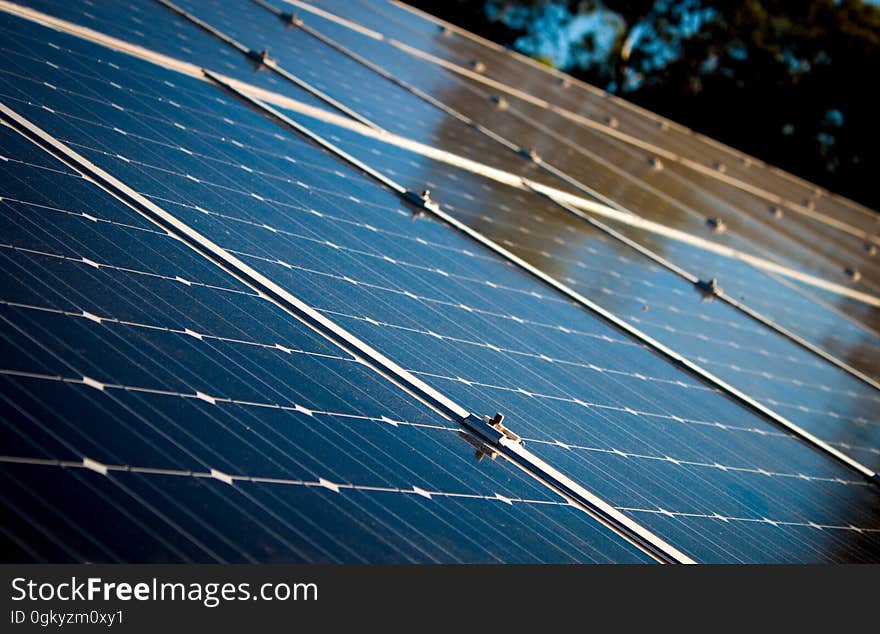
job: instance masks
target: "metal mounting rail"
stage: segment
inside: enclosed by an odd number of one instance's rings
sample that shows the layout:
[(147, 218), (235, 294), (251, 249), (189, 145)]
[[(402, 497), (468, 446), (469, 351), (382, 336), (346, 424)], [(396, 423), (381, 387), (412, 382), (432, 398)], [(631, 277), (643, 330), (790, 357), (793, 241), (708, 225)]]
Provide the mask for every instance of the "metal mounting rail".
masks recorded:
[(328, 95), (280, 66), (268, 54), (267, 50), (260, 51), (252, 49), (205, 22), (194, 15), (179, 7), (168, 0), (154, 0), (159, 4), (188, 21), (237, 51), (247, 58), (257, 69), (266, 68), (288, 82), (307, 92), (339, 112), (360, 123), (374, 129), (382, 129), (378, 125)]
[(131, 188), (16, 112), (0, 101), (0, 120), (5, 124), (133, 210), (185, 244), (194, 251), (257, 292), (263, 298), (353, 356), (368, 367), (444, 417), (457, 423), (517, 467), (564, 497), (577, 508), (585, 512), (602, 525), (660, 563), (697, 563), (686, 555), (523, 447), (521, 439), (502, 424), (503, 416), (480, 418), (398, 365), (393, 361), (289, 292), (284, 288), (248, 265), (211, 240)]
[(494, 253), (588, 312), (640, 342), (659, 355), (717, 389), (746, 408), (873, 483), (880, 487), (880, 476), (869, 468), (823, 441), (695, 363), (684, 357), (558, 280), (540, 270), (482, 234), (443, 211), (439, 205), (431, 199), (428, 190), (420, 194), (408, 189), (272, 107), (241, 91), (210, 71), (204, 69), (205, 76), (277, 124), (309, 140), (342, 161), (399, 195), (401, 199), (438, 219)]
[(548, 193), (539, 191), (524, 180), (524, 185), (533, 192), (548, 199), (557, 206), (621, 243), (627, 246), (705, 292), (741, 312), (751, 319), (787, 339), (874, 389), (880, 391), (880, 384), (874, 379), (834, 355), (819, 347), (724, 292), (716, 279), (703, 280), (682, 268), (672, 263), (654, 252), (583, 211), (555, 198)]
[[(395, 76), (387, 70), (356, 53), (308, 25), (292, 13), (286, 13), (264, 0), (250, 0), (259, 6), (276, 16), (285, 24), (294, 26), (322, 43), (355, 61), (368, 69), (493, 140), (516, 154), (533, 162), (545, 171), (579, 190), (609, 206), (625, 213), (635, 214), (615, 201), (594, 190), (562, 170), (548, 163), (531, 151), (496, 133), (418, 88)], [(546, 197), (559, 206), (651, 259), (702, 290), (706, 291), (761, 325), (766, 327), (874, 389), (880, 391), (880, 383), (839, 358), (780, 325), (742, 302), (729, 296), (718, 286), (702, 280), (657, 255), (588, 215), (532, 187), (527, 180), (523, 179), (524, 187)]]

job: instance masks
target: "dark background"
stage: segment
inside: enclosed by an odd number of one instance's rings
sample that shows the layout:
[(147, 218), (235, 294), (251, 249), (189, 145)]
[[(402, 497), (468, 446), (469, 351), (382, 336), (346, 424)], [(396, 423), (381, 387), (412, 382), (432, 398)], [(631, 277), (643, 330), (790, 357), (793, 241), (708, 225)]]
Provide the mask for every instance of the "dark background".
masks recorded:
[[(880, 8), (862, 0), (604, 0), (408, 0), (412, 5), (564, 71), (874, 209), (880, 211), (880, 194), (875, 182), (880, 171), (877, 90), (880, 73)], [(558, 48), (569, 55), (546, 55), (546, 43), (559, 41), (573, 20), (592, 14), (606, 18), (603, 32), (576, 33), (571, 42)]]

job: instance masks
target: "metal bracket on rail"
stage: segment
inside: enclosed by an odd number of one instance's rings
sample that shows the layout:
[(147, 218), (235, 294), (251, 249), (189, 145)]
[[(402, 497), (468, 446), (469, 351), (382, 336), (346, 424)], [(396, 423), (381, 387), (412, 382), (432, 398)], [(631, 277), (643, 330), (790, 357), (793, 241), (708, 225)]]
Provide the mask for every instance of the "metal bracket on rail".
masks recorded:
[(474, 414), (469, 414), (464, 421), (466, 427), (477, 433), (484, 441), (500, 446), (509, 446), (513, 444), (524, 446), (523, 439), (517, 434), (508, 428), (503, 423), (504, 415), (500, 413), (496, 413), (494, 417), (485, 416), (481, 417)]
[(420, 211), (418, 215), (421, 215), (421, 211), (425, 210), (433, 212), (439, 211), (439, 204), (432, 199), (430, 190), (426, 189), (420, 192), (408, 190), (402, 194), (403, 200), (417, 207)]
[(503, 425), (504, 415), (499, 412), (493, 417), (484, 416), (483, 419), (487, 424), (510, 440), (521, 445), (525, 445), (521, 437)]
[(283, 13), (279, 14), (279, 18), (286, 27), (291, 27), (296, 28), (300, 27), (304, 24), (302, 19), (300, 19), (295, 13), (289, 12), (291, 13)]
[(541, 163), (542, 160), (537, 151), (533, 146), (528, 148), (520, 148), (517, 154), (522, 157), (530, 160), (535, 163)]
[(705, 299), (711, 299), (718, 296), (722, 291), (720, 286), (716, 278), (711, 278), (707, 279), (700, 279), (694, 282), (694, 286), (699, 290), (704, 300)]
[(258, 70), (264, 67), (269, 67), (273, 62), (268, 53), (268, 49), (263, 49), (259, 51), (251, 49), (245, 54), (254, 66), (256, 70)]

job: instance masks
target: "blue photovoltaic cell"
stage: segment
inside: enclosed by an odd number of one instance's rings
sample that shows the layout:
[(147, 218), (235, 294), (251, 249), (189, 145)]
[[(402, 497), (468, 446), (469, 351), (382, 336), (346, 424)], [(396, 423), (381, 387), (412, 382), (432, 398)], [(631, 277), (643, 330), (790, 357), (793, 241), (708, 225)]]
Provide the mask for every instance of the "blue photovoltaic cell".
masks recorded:
[[(38, 82), (48, 65), (20, 62), (34, 78), (29, 105), (11, 95), (4, 81), (0, 93), (13, 108), (217, 242), (475, 413), (505, 412), (513, 430), (523, 435), (529, 448), (641, 522), (663, 527), (665, 539), (702, 561), (862, 561), (876, 559), (880, 546), (876, 492), (857, 477), (754, 416), (441, 225), (426, 219), (414, 219), (395, 197), (324, 154), (197, 81), (175, 75), (172, 82), (191, 99), (181, 108), (167, 105), (169, 73), (133, 59), (115, 61), (137, 69), (127, 81), (105, 62), (86, 63), (93, 46), (48, 31), (26, 45), (33, 57), (45, 56), (62, 68), (71, 61), (40, 40), (78, 50), (76, 84), (47, 88)], [(118, 78), (128, 88), (113, 107), (95, 98), (89, 117), (71, 118), (68, 90), (96, 95)], [(99, 134), (100, 125), (112, 125), (126, 134)], [(203, 154), (180, 152), (204, 144)], [(717, 539), (720, 530), (736, 537)], [(101, 49), (102, 60), (114, 57)]]
[[(647, 558), (594, 523), (586, 515), (501, 460), (475, 463), (471, 448), (447, 422), (109, 196), (47, 157), (14, 131), (0, 132), (2, 185), (0, 258), (4, 272), (0, 308), (0, 403), (3, 561), (215, 561), (638, 562)], [(82, 467), (84, 457), (111, 466), (106, 476)]]
[[(870, 372), (875, 376), (880, 374), (880, 368), (876, 367), (880, 353), (880, 307), (802, 282), (792, 280), (786, 282), (805, 303), (817, 303), (824, 308), (824, 313), (836, 315), (849, 322), (845, 328), (854, 333), (853, 337), (858, 340), (853, 346), (854, 350), (846, 354), (857, 366), (871, 368)], [(841, 344), (837, 332), (830, 330), (822, 334), (824, 338), (834, 340), (836, 346)]]
[[(315, 122), (309, 124), (355, 155), (408, 184), (425, 183), (454, 216), (512, 250), (542, 270), (547, 271), (612, 312), (629, 320), (647, 333), (824, 440), (871, 466), (880, 464), (880, 429), (877, 418), (880, 395), (876, 390), (726, 304), (706, 299), (693, 285), (601, 233), (540, 196), (492, 183), (485, 178), (327, 124)], [(792, 328), (821, 346), (824, 337), (810, 323), (840, 331), (841, 344), (858, 348), (866, 333), (815, 305), (764, 274), (734, 259), (716, 256), (726, 268), (707, 270), (702, 264), (709, 253), (682, 243), (667, 245), (654, 234), (602, 220), (678, 264), (698, 263), (692, 271), (703, 279), (718, 278), (723, 288), (739, 299), (764, 298), (754, 307), (774, 318), (794, 298), (802, 314), (801, 325)], [(733, 289), (727, 289), (727, 279), (737, 280)]]

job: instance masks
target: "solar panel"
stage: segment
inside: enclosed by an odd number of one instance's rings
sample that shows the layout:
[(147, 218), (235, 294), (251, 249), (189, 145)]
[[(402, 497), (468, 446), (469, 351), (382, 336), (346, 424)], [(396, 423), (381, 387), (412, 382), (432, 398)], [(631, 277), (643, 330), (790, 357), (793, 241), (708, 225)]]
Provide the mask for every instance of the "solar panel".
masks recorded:
[[(314, 22), (313, 26), (344, 45), (364, 54), (388, 67), (403, 70), (403, 78), (407, 81), (414, 82), (424, 89), (443, 97), (443, 101), (463, 111), (493, 129), (509, 129), (517, 139), (527, 138), (530, 142), (537, 143), (543, 156), (545, 149), (550, 149), (554, 158), (559, 158), (552, 153), (554, 147), (552, 143), (548, 144), (547, 141), (554, 141), (553, 132), (546, 129), (531, 126), (532, 118), (522, 121), (516, 119), (494, 121), (494, 118), (504, 117), (506, 113), (492, 112), (492, 108), (486, 108), (486, 100), (480, 100), (474, 105), (473, 93), (459, 89), (455, 90), (454, 79), (429, 65), (419, 64), (419, 60), (406, 59), (405, 53), (391, 47), (379, 40), (366, 36), (362, 32), (353, 30), (347, 26), (343, 26), (315, 15), (309, 14), (308, 19)], [(755, 372), (753, 377), (741, 377), (740, 374), (749, 372), (746, 368), (755, 364), (743, 363), (743, 357), (733, 353), (733, 358), (720, 365), (716, 364), (725, 378), (737, 383), (737, 379), (742, 379), (744, 385), (754, 389), (746, 390), (762, 399), (782, 409), (791, 409), (802, 416), (804, 412), (814, 415), (827, 416), (827, 412), (836, 413), (825, 406), (811, 408), (808, 404), (788, 395), (789, 399), (798, 402), (795, 404), (780, 402), (774, 398), (779, 390), (770, 385), (770, 390), (764, 389), (767, 378), (773, 379), (772, 372), (777, 369), (776, 376), (780, 375), (778, 369), (772, 367), (766, 368), (760, 372)], [(798, 300), (802, 298), (791, 298), (794, 294), (776, 284), (749, 271), (743, 276), (743, 267), (739, 266), (738, 278), (733, 283), (738, 285), (734, 290), (734, 297), (744, 297), (740, 291), (744, 288), (750, 288), (749, 299), (754, 296), (759, 300), (771, 296), (778, 301), (780, 292), (785, 296), (784, 300)], [(873, 390), (842, 377), (843, 385), (831, 389), (821, 381), (814, 381), (813, 386), (821, 384), (828, 388), (828, 398), (833, 399), (834, 392), (843, 393), (863, 392), (863, 411), (848, 417), (861, 423), (871, 417), (869, 411), (865, 411), (865, 407), (875, 403)], [(754, 347), (753, 351), (765, 357), (772, 357), (802, 365), (817, 367), (824, 371), (830, 370), (824, 362), (819, 362), (796, 350), (790, 350), (787, 354), (777, 350), (772, 352), (763, 347)], [(698, 331), (696, 338), (691, 338), (687, 343), (697, 345), (672, 346), (681, 350), (688, 356), (696, 355), (699, 360), (704, 361), (713, 354), (701, 355), (702, 350), (705, 346), (706, 334)], [(805, 392), (810, 390), (800, 379), (796, 377), (798, 365), (794, 365), (794, 371), (790, 368), (782, 371), (782, 380), (789, 384), (802, 386)], [(726, 281), (733, 276), (726, 275), (732, 265), (727, 265), (707, 271), (702, 265), (696, 269), (707, 273), (703, 279), (720, 276)], [(583, 156), (577, 156), (572, 160), (567, 160), (563, 157), (555, 163), (571, 173), (570, 166), (575, 166), (576, 170), (584, 167)], [(443, 195), (454, 194), (458, 191), (467, 188), (459, 182), (452, 183), (447, 180), (438, 185)], [(398, 175), (406, 169), (401, 170), (401, 163), (413, 163), (413, 157), (403, 157), (392, 167), (388, 167), (388, 161), (379, 161), (393, 174)], [(515, 224), (515, 230), (522, 232), (529, 231), (526, 226), (533, 221), (534, 213), (530, 211), (527, 218), (521, 213), (522, 218)], [(616, 175), (609, 172), (611, 187), (620, 188), (612, 182), (620, 180), (620, 173), (626, 173), (616, 165), (626, 162), (619, 160), (605, 162), (617, 169)], [(589, 174), (593, 183), (602, 181), (601, 175), (597, 175), (596, 165), (588, 164), (584, 171)], [(481, 187), (494, 199), (504, 198), (505, 194), (500, 194), (484, 182)], [(656, 210), (657, 198), (642, 195), (639, 205), (650, 205)], [(494, 233), (500, 243), (510, 244), (512, 236), (515, 241), (517, 236)], [(687, 266), (693, 266), (691, 257), (678, 257), (673, 260)], [(210, 10), (205, 9), (205, 13), (214, 16), (215, 12), (222, 16), (222, 8), (212, 5)], [(611, 280), (607, 285), (591, 290), (607, 291), (607, 287), (619, 284), (618, 280)], [(822, 337), (817, 337), (811, 329), (807, 334), (807, 339), (818, 342)], [(541, 259), (539, 263), (544, 268), (555, 266), (540, 255)], [(442, 177), (433, 176), (424, 180), (432, 184), (442, 181)], [(820, 433), (820, 436), (834, 437), (841, 432), (835, 431)], [(827, 424), (823, 421), (818, 421), (814, 431), (826, 428)], [(752, 326), (752, 330), (762, 334), (768, 334), (764, 328), (757, 328), (751, 324), (746, 324)], [(522, 205), (506, 206), (520, 212), (524, 211)], [(545, 244), (559, 236), (545, 235)], [(744, 244), (743, 240), (735, 240), (731, 244), (735, 246)], [(374, 153), (382, 151), (375, 148), (379, 145), (375, 143), (370, 151)], [(762, 234), (766, 232), (766, 227), (754, 227)], [(665, 331), (670, 328), (670, 324), (658, 324)], [(667, 339), (672, 343), (677, 343), (677, 338), (673, 335)], [(729, 320), (715, 319), (715, 323), (729, 323)], [(846, 353), (840, 346), (832, 346), (832, 349)], [(726, 370), (734, 369), (737, 374), (732, 377)], [(856, 366), (871, 367), (868, 363), (856, 363)], [(735, 342), (730, 342), (730, 346), (735, 346), (738, 351), (741, 347)], [(866, 435), (860, 429), (856, 436), (861, 438)], [(845, 433), (840, 442), (846, 443), (848, 437)], [(809, 312), (822, 312), (821, 309), (811, 308)], [(790, 348), (786, 342), (781, 342), (784, 348)], [(807, 233), (806, 237), (809, 241), (813, 234)], [(811, 391), (810, 394), (819, 397), (823, 396)], [(711, 340), (718, 339), (717, 331)], [(814, 254), (809, 252), (808, 257), (815, 258)], [(644, 321), (649, 325), (653, 322), (649, 319)], [(618, 275), (618, 271), (612, 268), (612, 272)], [(778, 339), (770, 339), (779, 345)], [(335, 134), (330, 133), (331, 137), (338, 138)], [(469, 220), (473, 223), (475, 214)], [(672, 333), (680, 332), (673, 328)], [(466, 95), (462, 101), (461, 93)], [(793, 412), (784, 412), (790, 416)], [(488, 111), (488, 116), (481, 114)], [(257, 24), (250, 27), (256, 29)], [(601, 270), (609, 270), (600, 266)], [(755, 280), (760, 284), (755, 286)], [(864, 333), (858, 333), (860, 338)], [(739, 322), (745, 321), (740, 317)], [(734, 326), (738, 325), (734, 319)], [(722, 344), (729, 343), (722, 340)], [(707, 329), (711, 336), (712, 331)], [(626, 316), (631, 317), (632, 312)], [(593, 143), (586, 146), (592, 147)], [(657, 240), (651, 235), (652, 240)], [(561, 140), (557, 136), (556, 141)]]
[(838, 219), (873, 234), (877, 228), (876, 214), (863, 206), (835, 195), (715, 141), (594, 87), (575, 80), (546, 66), (394, 1), (367, 1), (317, 0), (311, 3), (292, 0), (290, 4), (307, 15), (322, 15), (335, 19), (340, 16), (346, 24), (370, 29), (375, 34), (385, 34), (396, 47), (427, 58), (434, 57), (437, 63), (455, 64), (459, 73), (478, 70), (476, 75), (490, 81), (499, 81), (534, 101), (537, 96), (552, 104), (563, 106), (568, 112), (584, 115), (605, 126), (617, 129), (645, 142), (654, 143), (714, 171), (723, 166), (724, 172), (739, 181)]
[[(875, 240), (876, 222), (857, 211), (860, 227), (853, 227), (835, 217), (829, 219), (815, 210), (815, 190), (805, 201), (784, 199), (758, 188), (753, 179), (737, 180), (728, 165), (743, 166), (745, 157), (722, 157), (720, 147), (703, 143), (653, 117), (645, 117), (592, 90), (582, 90), (580, 86), (561, 87), (548, 73), (525, 65), (504, 52), (496, 51), (463, 37), (443, 37), (438, 30), (434, 40), (447, 52), (455, 50), (454, 60), (467, 72), (467, 61), (460, 58), (468, 47), (475, 48), (474, 55), (485, 54), (484, 75), (503, 83), (486, 85), (480, 73), (454, 74), (459, 90), (443, 89), (444, 101), (492, 130), (505, 130), (508, 137), (527, 147), (534, 147), (541, 157), (576, 178), (593, 183), (596, 188), (646, 217), (708, 235), (706, 218), (722, 218), (727, 228), (741, 239), (743, 249), (779, 255), (846, 283), (845, 268), (876, 272), (876, 260), (865, 251), (865, 244)], [(435, 76), (423, 69), (431, 64), (353, 30), (336, 25), (308, 12), (306, 20), (319, 30), (333, 30), (333, 36), (356, 50), (374, 52), (384, 45), (384, 57), (395, 55), (409, 59), (409, 79), (430, 92)], [(503, 95), (510, 105), (502, 111), (478, 105), (473, 110), (473, 90), (487, 98)], [(543, 99), (530, 101), (516, 89), (541, 83)], [(824, 252), (831, 262), (817, 262), (817, 252)], [(739, 176), (769, 172), (759, 167)], [(829, 222), (836, 228), (843, 226), (849, 231), (827, 231)], [(404, 63), (395, 63), (393, 68), (405, 68)], [(388, 11), (403, 12), (383, 4)], [(784, 220), (777, 216), (785, 208)], [(372, 25), (384, 34), (380, 24)]]
[[(401, 202), (399, 197), (207, 81), (4, 15), (2, 103), (263, 275), (471, 412), (507, 414), (506, 423), (536, 456), (699, 561), (873, 561), (880, 553), (876, 492), (869, 482), (676, 364), (648, 339), (600, 311), (528, 276), (516, 261)], [(455, 434), (460, 430), (227, 275), (90, 185), (80, 197), (32, 200), (19, 192), (3, 223), (12, 258), (32, 259), (63, 284), (30, 286), (14, 275), (8, 319), (26, 337), (3, 337), (19, 364), (3, 392), (7, 408), (28, 413), (4, 417), (23, 455), (32, 456), (55, 432), (64, 441), (34, 460), (3, 463), (15, 486), (3, 501), (19, 518), (11, 531), (23, 553), (57, 559), (61, 525), (73, 518), (79, 537), (64, 559), (132, 559), (490, 561), (636, 561), (645, 556), (596, 524), (587, 515), (501, 460), (470, 463), (471, 447)], [(848, 377), (716, 302), (701, 304), (692, 288), (558, 209), (523, 184), (515, 188), (427, 156), (328, 115), (292, 107), (293, 119), (408, 187), (428, 186), (453, 216), (515, 251), (646, 331), (702, 352), (763, 399), (776, 394), (774, 386), (728, 366), (753, 363), (750, 348), (724, 344), (759, 335), (769, 357), (791, 355), (801, 377), (835, 390), (854, 390), (848, 406), (876, 398)], [(71, 497), (112, 498), (124, 533), (148, 531), (151, 551), (124, 552), (93, 519), (68, 505), (47, 518), (48, 468), (64, 468)], [(679, 326), (693, 314), (750, 334), (695, 343)], [(808, 385), (783, 390), (801, 406), (821, 407)], [(869, 464), (877, 445), (833, 437)], [(116, 414), (126, 429), (111, 441), (97, 434)], [(28, 179), (47, 178), (46, 159), (22, 165)], [(45, 205), (38, 225), (26, 221), (33, 202)], [(26, 540), (52, 517), (38, 544)], [(487, 536), (485, 523), (503, 531), (499, 542)], [(115, 208), (112, 225), (96, 208)], [(334, 97), (357, 110), (343, 90)], [(421, 140), (447, 142), (432, 132)], [(219, 518), (248, 516), (237, 524)]]
[[(15, 513), (4, 517), (8, 560), (331, 561), (644, 561), (642, 554), (599, 528), (567, 502), (499, 460), (476, 464), (455, 426), (418, 403), (162, 231), (4, 128), (2, 136), (3, 169), (3, 267), (7, 274), (0, 308), (3, 324), (3, 504)], [(55, 207), (49, 192), (64, 191)]]
[[(676, 350), (833, 445), (856, 453), (868, 465), (876, 465), (880, 441), (872, 426), (878, 401), (877, 391), (726, 304), (719, 301), (674, 274), (648, 262), (645, 258), (535, 195), (502, 186), (487, 187), (480, 176), (395, 149), (387, 153), (385, 144), (316, 121), (313, 125), (360, 158), (370, 161), (410, 183), (426, 183), (454, 216), (502, 244), (539, 268), (548, 271), (611, 311), (638, 325), (646, 333)], [(762, 303), (758, 308), (776, 318), (787, 299), (805, 299), (774, 280), (736, 260), (718, 256), (711, 267), (698, 266), (695, 273), (718, 275), (723, 288), (728, 279), (737, 280), (730, 292), (738, 299), (741, 288), (748, 288), (748, 295), (776, 299), (769, 307)], [(649, 233), (616, 223), (616, 229), (656, 248), (674, 261), (691, 263), (691, 252), (705, 252), (676, 241), (670, 247)], [(796, 326), (818, 342), (822, 342), (822, 310), (809, 306), (800, 313), (818, 320)], [(850, 333), (840, 332), (844, 351), (865, 336), (851, 324)], [(783, 313), (784, 324), (797, 314)]]

